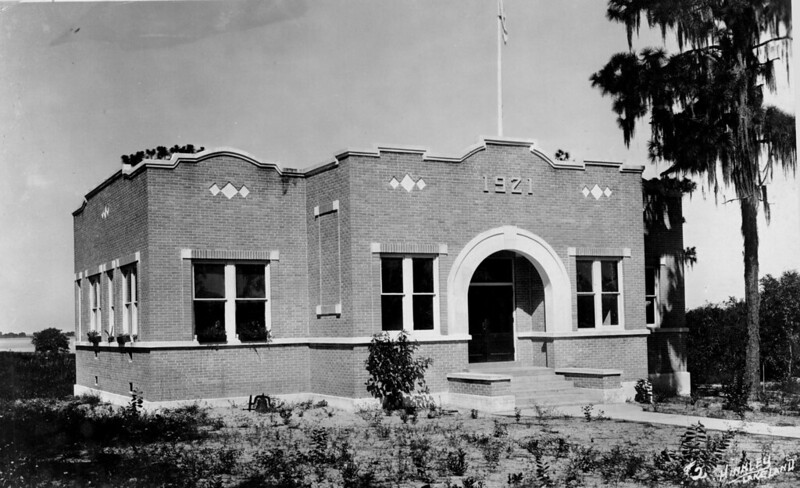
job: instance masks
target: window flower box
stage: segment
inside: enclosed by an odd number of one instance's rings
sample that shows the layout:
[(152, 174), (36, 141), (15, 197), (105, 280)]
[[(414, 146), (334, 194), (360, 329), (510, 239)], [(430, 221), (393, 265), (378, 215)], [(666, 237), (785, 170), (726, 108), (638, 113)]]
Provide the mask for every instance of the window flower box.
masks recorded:
[(95, 331), (90, 331), (88, 332), (87, 333), (87, 337), (88, 341), (94, 345), (96, 347), (98, 346), (102, 339), (101, 335), (99, 332)]
[(237, 329), (237, 336), (240, 341), (245, 342), (269, 342), (271, 338), (271, 334), (269, 330), (267, 330), (264, 321), (251, 321), (240, 324)]
[(119, 345), (122, 346), (131, 341), (131, 336), (128, 334), (120, 334), (116, 336), (116, 340)]
[(203, 343), (217, 343), (226, 342), (227, 339), (225, 330), (219, 322), (216, 322), (213, 326), (198, 330), (196, 333), (198, 342)]

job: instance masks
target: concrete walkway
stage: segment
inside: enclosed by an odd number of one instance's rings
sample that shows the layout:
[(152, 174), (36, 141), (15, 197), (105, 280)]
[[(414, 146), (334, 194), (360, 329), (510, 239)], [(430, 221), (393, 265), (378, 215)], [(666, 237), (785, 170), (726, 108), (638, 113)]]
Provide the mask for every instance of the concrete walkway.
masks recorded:
[[(593, 410), (593, 415), (599, 415), (602, 410), (604, 417), (612, 419), (632, 422), (661, 424), (681, 426), (688, 426), (700, 422), (708, 429), (720, 431), (734, 430), (751, 434), (775, 436), (800, 439), (800, 426), (772, 426), (764, 423), (681, 415), (649, 412), (643, 411), (641, 407), (634, 404), (624, 403), (622, 404), (595, 404)], [(563, 406), (553, 408), (554, 415), (562, 414), (566, 416), (584, 418), (583, 406)], [(533, 409), (524, 408), (521, 413), (524, 416), (537, 416), (537, 412)]]

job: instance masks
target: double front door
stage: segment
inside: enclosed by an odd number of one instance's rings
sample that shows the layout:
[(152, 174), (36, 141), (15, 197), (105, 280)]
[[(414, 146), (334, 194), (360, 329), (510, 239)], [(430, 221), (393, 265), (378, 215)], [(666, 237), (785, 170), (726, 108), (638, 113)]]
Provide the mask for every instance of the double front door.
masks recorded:
[(493, 258), (489, 257), (480, 265), (471, 282), (468, 294), (469, 320), (469, 333), (471, 337), (468, 350), (470, 363), (484, 362), (514, 361), (514, 338), (513, 325), (514, 309), (513, 260), (506, 258)]

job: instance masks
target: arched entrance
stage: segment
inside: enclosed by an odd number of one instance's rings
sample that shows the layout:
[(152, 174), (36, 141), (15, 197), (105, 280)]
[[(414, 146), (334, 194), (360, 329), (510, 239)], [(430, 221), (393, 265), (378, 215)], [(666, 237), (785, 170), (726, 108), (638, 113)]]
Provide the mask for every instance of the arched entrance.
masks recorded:
[(516, 257), (513, 252), (501, 251), (488, 257), (480, 264), (471, 278), (468, 295), (469, 333), (471, 337), (468, 347), (470, 363), (483, 362), (511, 361), (515, 360), (515, 316), (516, 301), (515, 290), (516, 277), (514, 270)]
[(545, 328), (547, 332), (569, 332), (572, 328), (570, 281), (565, 266), (553, 248), (537, 235), (513, 226), (504, 226), (481, 233), (464, 246), (455, 261), (448, 277), (448, 334), (468, 334), (470, 329), (470, 308), (469, 291), (473, 276), (484, 261), (492, 255), (501, 251), (511, 251), (526, 258), (533, 266), (541, 279), (544, 290), (545, 316)]

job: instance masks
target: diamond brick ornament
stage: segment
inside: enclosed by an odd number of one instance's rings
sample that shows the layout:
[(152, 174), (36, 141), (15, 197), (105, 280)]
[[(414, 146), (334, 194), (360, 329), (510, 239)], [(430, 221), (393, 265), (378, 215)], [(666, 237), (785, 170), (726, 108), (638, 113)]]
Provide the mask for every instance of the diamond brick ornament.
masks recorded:
[(222, 188), (221, 193), (229, 199), (233, 198), (238, 192), (238, 190), (229, 182)]
[(239, 194), (244, 198), (245, 198), (250, 194), (250, 190), (245, 186), (243, 185), (239, 190)]
[(400, 184), (407, 192), (411, 192), (415, 185), (414, 181), (407, 173), (402, 180)]
[(592, 196), (597, 200), (603, 195), (603, 191), (597, 184), (592, 188), (591, 192)]
[(394, 177), (392, 177), (392, 178), (389, 183), (389, 185), (393, 188), (391, 189), (396, 189), (400, 184), (400, 182)]

